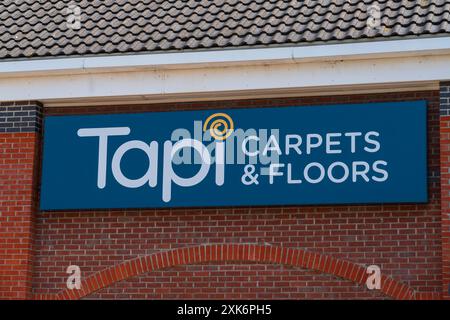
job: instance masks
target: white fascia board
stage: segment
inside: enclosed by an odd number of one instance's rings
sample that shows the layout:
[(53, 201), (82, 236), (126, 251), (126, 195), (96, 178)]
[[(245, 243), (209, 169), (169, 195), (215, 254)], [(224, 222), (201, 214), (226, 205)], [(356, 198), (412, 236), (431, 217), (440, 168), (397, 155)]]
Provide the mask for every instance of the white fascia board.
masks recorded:
[(120, 72), (69, 74), (50, 74), (45, 76), (9, 77), (0, 78), (0, 99), (4, 101), (25, 100), (37, 100), (46, 101), (53, 100), (109, 98), (130, 96), (139, 97), (148, 102), (152, 97), (166, 97), (168, 101), (176, 96), (185, 95), (208, 95), (219, 98), (220, 94), (234, 92), (268, 91), (290, 89), (295, 90), (300, 89), (304, 90), (322, 88), (332, 88), (379, 84), (385, 86), (391, 84), (448, 80), (450, 76), (450, 54), (437, 55), (336, 61), (320, 61), (297, 63), (233, 66), (206, 68), (147, 70)]
[(398, 57), (445, 54), (450, 53), (450, 37), (429, 38), (360, 42), (302, 46), (252, 49), (237, 49), (163, 53), (96, 56), (64, 58), (36, 59), (21, 60), (0, 62), (0, 77), (7, 77), (38, 75), (48, 75), (52, 73), (67, 74), (129, 71), (171, 69), (185, 69), (245, 65), (260, 65), (299, 62), (310, 62), (319, 61), (365, 59)]

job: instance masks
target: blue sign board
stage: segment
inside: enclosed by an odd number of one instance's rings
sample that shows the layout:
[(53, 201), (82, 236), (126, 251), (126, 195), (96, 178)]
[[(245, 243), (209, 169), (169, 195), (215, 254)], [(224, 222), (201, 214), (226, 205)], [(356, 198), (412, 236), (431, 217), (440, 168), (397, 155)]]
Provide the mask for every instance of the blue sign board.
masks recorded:
[(40, 210), (123, 208), (199, 207), (225, 206), (299, 205), (427, 202), (426, 101), (405, 102), (239, 109), (68, 116), (46, 116), (44, 127), (44, 150)]

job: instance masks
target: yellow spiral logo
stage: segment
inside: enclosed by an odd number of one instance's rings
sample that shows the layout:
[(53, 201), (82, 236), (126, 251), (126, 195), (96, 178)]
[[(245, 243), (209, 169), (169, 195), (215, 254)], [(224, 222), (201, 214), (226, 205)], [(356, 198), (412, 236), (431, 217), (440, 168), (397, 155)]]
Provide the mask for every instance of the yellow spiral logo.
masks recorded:
[(234, 129), (234, 123), (230, 116), (224, 113), (215, 113), (207, 118), (203, 125), (203, 130), (204, 132), (209, 129), (211, 136), (217, 140), (222, 141), (226, 139), (230, 136)]

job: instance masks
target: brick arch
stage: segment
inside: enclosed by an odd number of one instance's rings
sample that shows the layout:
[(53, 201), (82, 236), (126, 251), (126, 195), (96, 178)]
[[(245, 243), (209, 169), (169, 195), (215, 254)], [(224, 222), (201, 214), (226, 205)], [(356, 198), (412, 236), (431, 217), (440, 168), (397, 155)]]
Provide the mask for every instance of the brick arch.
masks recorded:
[[(361, 285), (365, 285), (367, 278), (366, 267), (344, 260), (321, 254), (293, 248), (285, 248), (277, 246), (250, 244), (208, 244), (163, 251), (125, 261), (119, 264), (100, 271), (83, 280), (80, 290), (73, 290), (65, 289), (56, 294), (35, 294), (34, 299), (79, 299), (87, 296), (114, 283), (156, 270), (177, 266), (211, 262), (255, 262), (271, 264), (279, 264), (313, 270), (332, 275), (355, 282)], [(382, 274), (380, 291), (387, 296), (397, 299), (421, 299), (438, 298), (432, 294), (418, 293), (408, 286)]]

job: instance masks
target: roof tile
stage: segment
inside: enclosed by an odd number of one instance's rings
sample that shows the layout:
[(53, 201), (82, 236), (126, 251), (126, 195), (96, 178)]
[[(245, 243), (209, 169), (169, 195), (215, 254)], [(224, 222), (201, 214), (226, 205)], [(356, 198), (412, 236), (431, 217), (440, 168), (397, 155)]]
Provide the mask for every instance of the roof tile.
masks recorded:
[[(24, 0), (20, 1), (4, 0), (0, 4), (0, 59), (32, 57), (84, 55), (88, 54), (174, 50), (191, 50), (205, 48), (225, 48), (245, 46), (267, 46), (285, 44), (300, 44), (341, 40), (429, 35), (450, 32), (450, 0), (393, 1), (389, 0), (304, 0), (126, 0)], [(368, 22), (372, 5), (380, 10), (380, 20), (378, 26), (371, 26)], [(75, 10), (73, 4), (79, 7), (80, 28), (73, 28)]]

